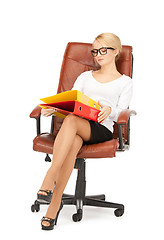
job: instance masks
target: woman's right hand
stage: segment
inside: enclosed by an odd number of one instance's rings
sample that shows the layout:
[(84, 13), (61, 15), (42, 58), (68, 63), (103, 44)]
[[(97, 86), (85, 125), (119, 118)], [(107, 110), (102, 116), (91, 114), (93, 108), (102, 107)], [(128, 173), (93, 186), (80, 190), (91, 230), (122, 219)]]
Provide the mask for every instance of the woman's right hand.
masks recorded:
[(48, 109), (43, 109), (41, 110), (41, 114), (46, 117), (50, 116), (55, 112), (57, 111), (53, 108), (46, 108)]

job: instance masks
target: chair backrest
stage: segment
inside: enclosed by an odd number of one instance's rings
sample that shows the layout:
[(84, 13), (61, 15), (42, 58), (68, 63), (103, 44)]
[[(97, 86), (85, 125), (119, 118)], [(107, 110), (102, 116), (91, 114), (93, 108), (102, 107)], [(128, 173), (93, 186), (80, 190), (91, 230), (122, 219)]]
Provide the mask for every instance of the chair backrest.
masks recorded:
[[(83, 72), (91, 70), (95, 70), (99, 69), (99, 65), (96, 64), (90, 52), (92, 45), (93, 44), (87, 43), (70, 42), (67, 45), (63, 59), (63, 61), (61, 69), (59, 83), (57, 93), (63, 92), (72, 89), (73, 86), (75, 81), (79, 75)], [(132, 47), (123, 45), (122, 47), (122, 51), (119, 58), (116, 63), (117, 68), (120, 73), (132, 77), (132, 60), (133, 62), (132, 53)], [(59, 117), (55, 117), (54, 128), (54, 134), (56, 135), (60, 128), (63, 120)], [(114, 138), (117, 138), (117, 131), (115, 127), (114, 128)]]

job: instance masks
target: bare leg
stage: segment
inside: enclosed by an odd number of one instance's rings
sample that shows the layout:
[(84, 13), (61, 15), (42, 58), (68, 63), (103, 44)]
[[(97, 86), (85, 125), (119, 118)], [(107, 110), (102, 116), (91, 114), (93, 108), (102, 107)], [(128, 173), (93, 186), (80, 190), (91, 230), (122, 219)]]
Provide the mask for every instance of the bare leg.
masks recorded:
[[(76, 135), (71, 149), (70, 150), (62, 166), (58, 175), (57, 182), (57, 184), (54, 191), (51, 202), (49, 206), (46, 214), (45, 217), (48, 217), (53, 219), (55, 218), (58, 211), (61, 203), (61, 199), (65, 188), (71, 174), (74, 167), (75, 162), (77, 154), (79, 151), (83, 143), (83, 141), (81, 137), (77, 135)], [(49, 226), (49, 223), (44, 221), (41, 223), (46, 226)]]
[(58, 174), (69, 152), (72, 147), (74, 142), (77, 135), (79, 136), (86, 141), (90, 140), (91, 133), (91, 129), (88, 120), (80, 118), (80, 117), (73, 115), (68, 115), (64, 120), (60, 130), (55, 140), (53, 150), (53, 159), (52, 164), (48, 171), (42, 184), (41, 189), (46, 189), (53, 190), (54, 186), (54, 184), (57, 179)]

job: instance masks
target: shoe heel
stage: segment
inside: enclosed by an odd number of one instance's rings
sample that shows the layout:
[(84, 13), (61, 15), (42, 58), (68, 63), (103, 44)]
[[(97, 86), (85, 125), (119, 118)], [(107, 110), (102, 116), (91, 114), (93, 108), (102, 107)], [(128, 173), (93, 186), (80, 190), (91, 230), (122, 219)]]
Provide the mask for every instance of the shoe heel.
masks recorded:
[(58, 212), (55, 219), (54, 225), (57, 225), (57, 222), (60, 210), (59, 212), (58, 210)]
[[(61, 201), (60, 209), (58, 211), (55, 219), (44, 217), (41, 219), (41, 222), (42, 230), (52, 230), (54, 227), (54, 225), (57, 225), (57, 220), (60, 212), (63, 206), (63, 204)], [(51, 225), (47, 226), (42, 225), (43, 220), (44, 221), (49, 222), (49, 223)]]
[(62, 201), (58, 212), (57, 213), (55, 220), (55, 221), (54, 225), (58, 225), (57, 224), (58, 217), (60, 212), (63, 207), (63, 204)]

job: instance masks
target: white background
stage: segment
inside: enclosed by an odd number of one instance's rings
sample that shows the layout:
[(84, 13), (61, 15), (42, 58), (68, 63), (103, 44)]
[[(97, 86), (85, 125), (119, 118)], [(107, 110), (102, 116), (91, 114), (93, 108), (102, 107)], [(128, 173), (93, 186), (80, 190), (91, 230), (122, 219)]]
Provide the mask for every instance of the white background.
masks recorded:
[[(67, 1), (19, 0), (11, 1), (5, 0), (0, 2), (0, 75), (1, 85), (0, 90), (1, 106), (0, 110), (1, 144), (1, 165), (0, 169), (1, 197), (0, 225), (3, 238), (15, 237), (44, 239), (49, 236), (55, 239), (60, 238), (82, 239), (86, 238), (99, 239), (105, 234), (105, 239), (122, 239), (163, 239), (162, 223), (163, 219), (163, 184), (164, 180), (163, 173), (163, 72), (163, 45), (164, 41), (163, 28), (163, 1), (108, 1), (104, 0), (98, 1), (79, 1), (71, 0)], [(36, 133), (35, 120), (29, 118), (29, 114), (39, 102), (39, 98), (54, 94), (56, 94), (62, 60), (67, 42), (73, 41), (86, 42), (93, 42), (94, 38), (102, 32), (112, 32), (118, 35), (124, 45), (133, 45), (134, 69), (133, 75), (134, 89), (133, 97), (130, 108), (136, 110), (139, 115), (131, 118), (131, 149), (124, 153), (117, 153), (117, 157), (112, 159), (87, 159), (87, 194), (106, 193), (107, 200), (125, 204), (125, 214), (120, 218), (114, 217), (113, 210), (88, 207), (84, 207), (84, 219), (78, 223), (74, 223), (71, 218), (75, 210), (75, 206), (64, 206), (59, 218), (57, 227), (50, 232), (41, 231), (40, 220), (46, 211), (46, 207), (42, 205), (40, 213), (31, 213), (30, 207), (36, 197), (36, 193), (50, 164), (44, 161), (45, 154), (34, 152), (32, 148), (32, 141)], [(76, 170), (74, 170), (65, 192), (74, 193), (74, 188), (76, 176)], [(42, 131), (49, 131), (49, 119), (43, 118)]]

